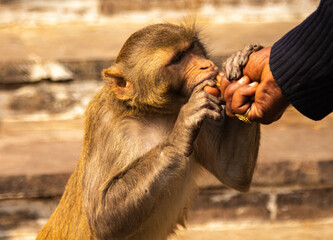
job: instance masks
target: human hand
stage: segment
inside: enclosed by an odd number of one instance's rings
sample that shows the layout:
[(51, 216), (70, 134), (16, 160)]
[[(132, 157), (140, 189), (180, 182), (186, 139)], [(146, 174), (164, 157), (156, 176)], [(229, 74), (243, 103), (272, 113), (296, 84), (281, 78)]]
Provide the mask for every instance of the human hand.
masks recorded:
[(220, 73), (221, 79), (220, 84), (221, 96), (226, 104), (226, 114), (231, 117), (233, 117), (237, 114), (244, 115), (250, 107), (251, 108), (246, 117), (251, 121), (259, 122), (265, 124), (269, 124), (280, 119), (283, 113), (289, 104), (286, 98), (283, 96), (280, 88), (275, 81), (269, 67), (269, 57), (271, 48), (264, 48), (264, 49), (254, 52), (250, 55), (249, 60), (243, 71), (244, 76), (237, 81), (229, 82), (224, 73)]

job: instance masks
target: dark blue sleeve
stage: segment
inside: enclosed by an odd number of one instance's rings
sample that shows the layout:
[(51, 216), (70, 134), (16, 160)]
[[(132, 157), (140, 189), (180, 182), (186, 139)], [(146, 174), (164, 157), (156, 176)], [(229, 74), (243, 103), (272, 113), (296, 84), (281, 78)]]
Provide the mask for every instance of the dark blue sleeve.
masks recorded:
[(314, 120), (319, 120), (330, 114), (333, 110), (333, 0), (322, 0), (317, 10), (299, 25), (289, 32), (272, 46), (270, 58), (270, 67), (275, 80), (280, 87), (282, 92), (293, 106), (304, 115)]

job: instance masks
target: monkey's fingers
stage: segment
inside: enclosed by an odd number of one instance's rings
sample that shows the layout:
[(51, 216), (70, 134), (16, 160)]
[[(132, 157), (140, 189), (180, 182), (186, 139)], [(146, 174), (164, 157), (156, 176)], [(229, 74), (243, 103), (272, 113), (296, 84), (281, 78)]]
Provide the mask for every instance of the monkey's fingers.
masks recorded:
[(241, 50), (240, 58), (238, 64), (239, 62), (240, 67), (244, 68), (246, 65), (249, 59), (249, 56), (254, 52), (258, 51), (264, 47), (259, 44), (248, 44), (250, 45), (246, 45), (243, 50)]
[(237, 51), (228, 58), (223, 65), (223, 70), (225, 73), (229, 81), (230, 80), (235, 80), (239, 79), (242, 75), (242, 66), (243, 65), (239, 64), (245, 60), (243, 60), (242, 51)]
[(218, 104), (214, 103), (216, 102), (211, 101), (205, 104), (205, 108), (209, 109), (216, 112), (217, 113), (221, 113), (222, 109), (222, 106)]
[(216, 82), (214, 80), (210, 79), (206, 80), (205, 80), (197, 85), (197, 86), (194, 87), (192, 94), (195, 93), (197, 93), (203, 91), (206, 86), (208, 86), (212, 88), (216, 86)]
[(196, 113), (195, 117), (198, 119), (203, 119), (208, 118), (213, 120), (218, 121), (222, 119), (222, 111), (220, 110), (205, 108), (202, 109)]
[(207, 94), (207, 97), (206, 97), (209, 101), (210, 102), (213, 104), (214, 104), (220, 108), (221, 108), (222, 102), (220, 98), (210, 94)]
[[(214, 87), (206, 86), (204, 89), (204, 91), (210, 94), (215, 96), (216, 97), (220, 97), (220, 95), (222, 100), (221, 91), (222, 89), (224, 90), (227, 84), (228, 85), (230, 83), (227, 79), (224, 73), (223, 72), (219, 72), (215, 79), (216, 83), (216, 86)], [(222, 87), (223, 84), (223, 88)]]
[(230, 56), (222, 65), (222, 71), (224, 71), (226, 75), (228, 80), (236, 80), (240, 79), (243, 75), (243, 70), (247, 63), (249, 59), (249, 56), (254, 52), (258, 51), (264, 47), (258, 44), (253, 44), (255, 45), (249, 44), (251, 45), (246, 45), (243, 50), (241, 50), (237, 51)]

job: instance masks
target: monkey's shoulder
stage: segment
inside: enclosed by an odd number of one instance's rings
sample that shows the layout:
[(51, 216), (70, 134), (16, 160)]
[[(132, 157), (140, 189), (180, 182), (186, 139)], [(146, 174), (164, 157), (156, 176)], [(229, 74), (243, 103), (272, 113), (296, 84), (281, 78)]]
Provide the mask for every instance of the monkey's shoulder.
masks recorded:
[(167, 117), (164, 118), (160, 117), (151, 117), (147, 118), (131, 117), (127, 117), (119, 121), (120, 127), (116, 130), (120, 133), (126, 138), (133, 141), (137, 143), (141, 143), (144, 148), (151, 148), (158, 144), (166, 138), (172, 129), (174, 124), (172, 120)]

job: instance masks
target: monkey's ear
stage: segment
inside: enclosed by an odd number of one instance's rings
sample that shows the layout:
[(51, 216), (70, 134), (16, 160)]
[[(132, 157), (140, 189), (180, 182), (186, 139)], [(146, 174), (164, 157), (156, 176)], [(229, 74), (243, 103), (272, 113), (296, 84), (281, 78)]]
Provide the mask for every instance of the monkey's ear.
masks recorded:
[(111, 67), (102, 71), (103, 78), (111, 87), (112, 92), (113, 92), (118, 99), (123, 100), (127, 100), (132, 98), (133, 94), (133, 87), (131, 83), (125, 79), (125, 78), (120, 70), (117, 66), (111, 66)]

